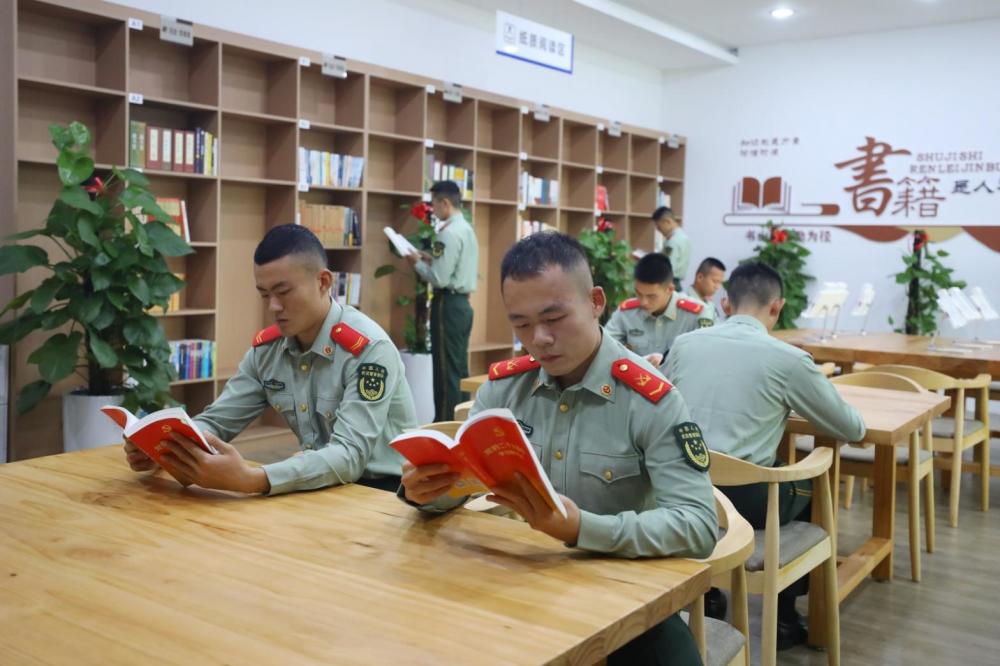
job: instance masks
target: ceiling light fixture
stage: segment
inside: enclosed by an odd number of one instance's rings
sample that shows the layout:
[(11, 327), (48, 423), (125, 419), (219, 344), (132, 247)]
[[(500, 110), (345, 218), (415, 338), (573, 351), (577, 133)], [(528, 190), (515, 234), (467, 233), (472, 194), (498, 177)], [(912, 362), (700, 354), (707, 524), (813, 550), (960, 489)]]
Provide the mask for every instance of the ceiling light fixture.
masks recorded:
[(794, 10), (786, 7), (780, 7), (771, 11), (771, 15), (773, 19), (783, 20), (789, 18), (794, 15)]

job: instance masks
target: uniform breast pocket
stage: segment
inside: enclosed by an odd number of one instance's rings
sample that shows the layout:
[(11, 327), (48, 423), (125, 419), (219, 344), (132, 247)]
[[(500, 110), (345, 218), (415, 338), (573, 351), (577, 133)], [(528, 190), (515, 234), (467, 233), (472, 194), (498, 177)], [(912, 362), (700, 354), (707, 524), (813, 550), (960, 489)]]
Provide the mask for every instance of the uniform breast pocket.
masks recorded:
[(588, 452), (580, 452), (580, 465), (582, 498), (581, 508), (597, 513), (615, 513), (634, 505), (637, 510), (644, 494), (645, 485), (639, 454), (610, 455), (606, 453)]
[(328, 439), (332, 433), (336, 418), (337, 410), (341, 401), (340, 396), (321, 396), (316, 397), (316, 412), (315, 417), (321, 426), (324, 438)]
[(296, 409), (295, 398), (290, 392), (285, 391), (269, 392), (268, 401), (272, 409), (281, 415), (292, 430), (298, 434), (298, 426), (296, 416)]

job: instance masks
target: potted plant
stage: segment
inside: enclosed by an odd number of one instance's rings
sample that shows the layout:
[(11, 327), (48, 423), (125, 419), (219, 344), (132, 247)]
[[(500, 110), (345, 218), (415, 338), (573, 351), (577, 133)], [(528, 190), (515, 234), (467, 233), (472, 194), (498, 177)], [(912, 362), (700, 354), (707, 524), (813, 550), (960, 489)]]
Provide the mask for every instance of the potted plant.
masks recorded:
[(805, 291), (806, 284), (815, 278), (804, 272), (806, 259), (811, 253), (802, 243), (801, 235), (794, 229), (782, 229), (769, 220), (764, 227), (764, 232), (758, 236), (761, 243), (754, 248), (755, 256), (741, 261), (740, 263), (757, 262), (771, 266), (781, 277), (784, 290), (785, 305), (775, 326), (776, 330), (794, 329), (796, 320), (807, 305), (807, 299)]
[[(903, 256), (904, 269), (894, 275), (897, 284), (906, 285), (907, 291), (907, 307), (903, 329), (896, 328), (895, 332), (904, 332), (911, 335), (935, 335), (939, 329), (937, 316), (938, 308), (937, 290), (955, 287), (962, 289), (967, 285), (964, 281), (952, 279), (953, 269), (944, 266), (941, 259), (950, 255), (945, 250), (931, 251), (927, 231), (915, 230), (913, 235), (912, 252)], [(894, 319), (890, 316), (887, 323), (894, 325)]]
[(94, 163), (90, 156), (91, 134), (83, 124), (74, 121), (68, 127), (53, 125), (48, 129), (58, 153), (57, 168), (62, 187), (42, 227), (9, 236), (7, 241), (23, 241), (37, 237), (46, 238), (45, 247), (17, 242), (0, 246), (0, 275), (37, 271), (46, 275), (39, 285), (8, 302), (0, 314), (14, 313), (0, 328), (0, 344), (14, 344), (35, 331), (53, 332), (27, 359), (36, 367), (41, 378), (24, 386), (16, 403), (19, 414), (29, 411), (47, 396), (55, 385), (75, 374), (84, 386), (63, 396), (64, 442), (66, 450), (114, 442), (120, 438), (117, 428), (97, 410), (106, 403), (122, 404), (131, 411), (158, 409), (173, 403), (168, 384), (176, 376), (169, 359), (170, 349), (160, 325), (148, 311), (153, 306), (166, 307), (169, 297), (184, 285), (168, 268), (165, 258), (192, 253), (190, 246), (164, 223), (172, 220), (157, 204), (145, 177), (135, 170), (112, 168), (107, 180), (94, 176)]
[[(429, 301), (432, 294), (429, 284), (414, 271), (414, 289), (412, 294), (401, 294), (396, 299), (396, 304), (401, 307), (413, 307), (411, 313), (407, 315), (403, 330), (404, 346), (400, 351), (406, 373), (406, 378), (414, 400), (419, 423), (430, 423), (434, 418), (433, 387), (433, 367), (431, 353), (429, 318), (430, 314)], [(407, 235), (408, 240), (419, 250), (430, 252), (436, 237), (431, 206), (421, 200), (410, 206), (409, 216), (418, 223), (416, 230)], [(376, 268), (375, 279), (390, 275), (397, 271), (397, 265), (387, 264)], [(395, 255), (400, 256), (390, 242), (389, 248)]]
[(607, 299), (607, 305), (601, 317), (601, 323), (605, 324), (620, 303), (630, 297), (633, 289), (632, 282), (633, 265), (630, 258), (628, 245), (624, 240), (616, 241), (613, 224), (600, 217), (594, 230), (583, 230), (578, 239), (586, 253), (592, 272), (595, 285), (603, 288)]

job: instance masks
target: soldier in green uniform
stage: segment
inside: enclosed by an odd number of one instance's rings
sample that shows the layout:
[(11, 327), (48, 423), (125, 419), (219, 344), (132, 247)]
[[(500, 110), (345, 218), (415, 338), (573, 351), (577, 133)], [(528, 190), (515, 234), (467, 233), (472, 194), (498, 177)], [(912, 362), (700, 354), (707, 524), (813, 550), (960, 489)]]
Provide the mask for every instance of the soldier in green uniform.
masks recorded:
[[(490, 499), (520, 514), (532, 527), (574, 548), (628, 558), (673, 556), (702, 558), (711, 553), (719, 531), (708, 470), (708, 452), (697, 425), (691, 421), (683, 398), (652, 366), (601, 330), (599, 319), (606, 301), (602, 288), (594, 286), (583, 249), (577, 241), (563, 234), (544, 231), (521, 240), (508, 251), (501, 265), (501, 286), (505, 307), (515, 332), (531, 355), (492, 365), (487, 383), (478, 391), (472, 414), (491, 408), (508, 408), (514, 413), (567, 509), (567, 518), (550, 508), (526, 480), (491, 489)], [(700, 664), (694, 641), (682, 620), (675, 615), (609, 656), (608, 664)], [(423, 510), (441, 513), (462, 503), (443, 494), (456, 477), (446, 465), (411, 466), (404, 463), (400, 497)]]
[[(373, 321), (352, 307), (339, 305), (330, 298), (333, 275), (327, 268), (326, 254), (318, 239), (305, 227), (284, 224), (270, 230), (255, 250), (254, 269), (257, 290), (277, 324), (259, 332), (219, 398), (193, 419), (220, 455), (209, 455), (176, 433), (165, 444), (170, 448), (168, 470), (183, 483), (193, 483), (208, 488), (272, 495), (354, 482), (394, 490), (398, 485), (402, 458), (386, 444), (401, 431), (416, 425), (415, 411), (398, 352), (385, 332)], [(298, 438), (303, 453), (276, 463), (253, 468), (228, 442), (270, 406), (281, 414)], [(128, 462), (135, 471), (153, 470), (156, 464), (130, 442), (124, 443)]]
[(686, 276), (690, 261), (691, 253), (691, 241), (670, 208), (663, 205), (654, 211), (652, 218), (658, 230), (665, 238), (661, 252), (667, 255), (671, 262), (674, 273), (674, 284), (677, 291), (682, 291), (682, 283)]
[(476, 287), (478, 263), (478, 244), (474, 229), (465, 219), (461, 211), (461, 191), (453, 181), (439, 181), (431, 187), (432, 204), (435, 216), (441, 221), (431, 253), (408, 256), (418, 274), (434, 288), (431, 310), (431, 332), (435, 413), (435, 421), (444, 421), (453, 419), (455, 406), (467, 398), (460, 390), (460, 380), (468, 375), (468, 347), (473, 318), (469, 297)]
[(606, 332), (654, 365), (659, 366), (670, 346), (678, 335), (703, 327), (711, 326), (714, 320), (714, 312), (698, 300), (680, 295), (675, 288), (671, 262), (664, 254), (650, 252), (638, 261), (634, 270), (634, 286), (636, 297), (623, 302), (607, 323)]
[[(843, 400), (831, 382), (819, 370), (809, 354), (770, 335), (784, 304), (781, 278), (770, 266), (751, 262), (733, 270), (727, 290), (732, 313), (728, 321), (713, 328), (680, 336), (674, 343), (664, 367), (666, 376), (683, 391), (695, 420), (703, 427), (711, 449), (764, 466), (773, 466), (788, 415), (793, 409), (828, 435), (847, 442), (861, 441), (866, 427), (859, 413)], [(757, 530), (766, 527), (767, 484), (723, 488), (738, 510)], [(795, 609), (795, 596), (804, 593), (804, 587), (791, 586), (779, 595), (779, 649), (805, 641), (806, 631)], [(780, 524), (797, 519), (809, 521), (808, 509), (811, 496), (811, 480), (781, 484)]]
[(713, 257), (707, 257), (698, 266), (692, 286), (691, 293), (703, 302), (711, 312), (716, 323), (725, 320), (725, 314), (714, 301), (714, 297), (725, 281), (725, 275), (726, 267), (722, 262)]

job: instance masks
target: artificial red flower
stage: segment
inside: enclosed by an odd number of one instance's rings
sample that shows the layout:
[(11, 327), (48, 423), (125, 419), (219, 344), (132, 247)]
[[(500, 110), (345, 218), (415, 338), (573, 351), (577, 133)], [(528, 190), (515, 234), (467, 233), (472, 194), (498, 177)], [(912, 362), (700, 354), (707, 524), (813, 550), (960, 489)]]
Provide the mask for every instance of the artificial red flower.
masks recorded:
[(83, 186), (83, 189), (89, 193), (99, 196), (104, 193), (105, 187), (103, 180), (99, 177), (95, 176), (93, 180), (93, 184)]
[(914, 234), (914, 242), (913, 249), (914, 253), (918, 252), (925, 247), (928, 241), (928, 236), (926, 232), (922, 231), (916, 231)]
[(431, 224), (432, 207), (425, 202), (419, 201), (414, 203), (410, 211), (411, 216), (419, 220), (425, 224)]
[(788, 232), (784, 230), (780, 229), (772, 229), (771, 236), (771, 240), (770, 238), (772, 244), (781, 244), (787, 242), (788, 238)]
[(603, 217), (600, 217), (597, 222), (596, 228), (598, 232), (606, 232), (613, 231), (614, 227), (613, 223), (612, 223)]

